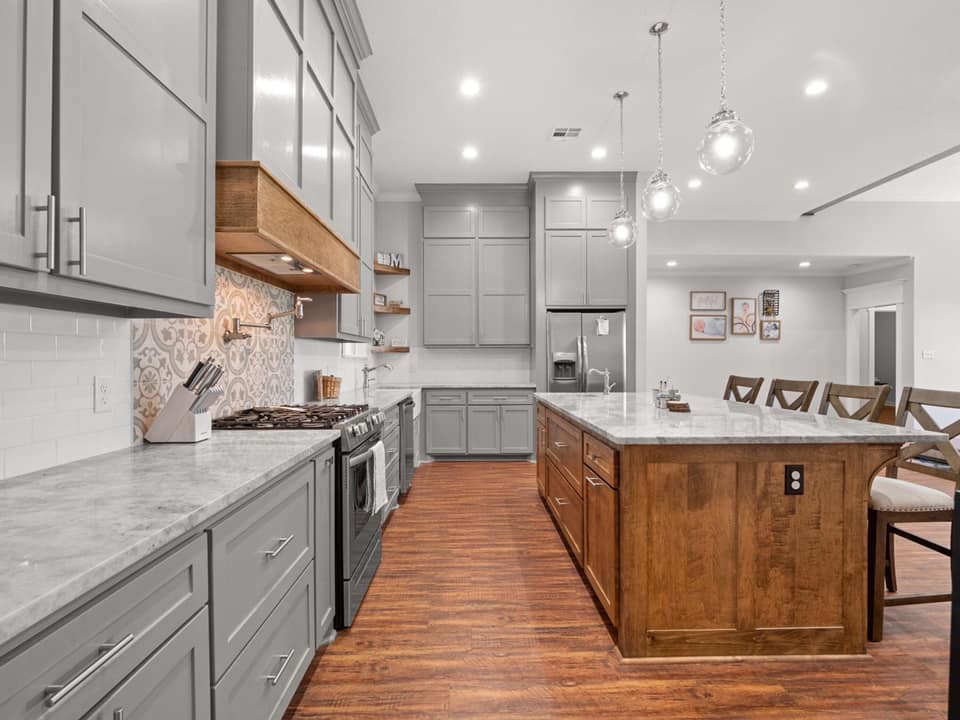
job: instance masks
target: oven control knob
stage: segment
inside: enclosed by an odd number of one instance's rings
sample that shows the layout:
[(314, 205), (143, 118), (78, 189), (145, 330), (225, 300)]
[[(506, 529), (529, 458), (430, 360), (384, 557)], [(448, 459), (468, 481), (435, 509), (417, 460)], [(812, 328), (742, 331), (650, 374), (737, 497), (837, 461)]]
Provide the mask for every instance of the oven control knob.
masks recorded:
[(355, 437), (359, 436), (360, 434), (360, 428), (358, 425), (354, 425), (354, 426), (350, 428), (351, 432), (351, 434)]

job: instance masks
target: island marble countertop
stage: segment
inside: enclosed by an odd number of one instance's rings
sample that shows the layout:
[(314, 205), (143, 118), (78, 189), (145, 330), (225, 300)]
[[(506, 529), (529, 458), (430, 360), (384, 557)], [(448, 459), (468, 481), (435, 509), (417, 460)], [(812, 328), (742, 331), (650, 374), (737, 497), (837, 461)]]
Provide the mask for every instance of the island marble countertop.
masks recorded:
[(123, 450), (0, 481), (0, 640), (0, 646), (164, 546), (198, 528), (214, 516), (263, 487), (333, 443), (340, 436), (338, 431), (312, 430), (247, 430), (243, 431), (214, 431), (212, 439), (195, 444), (139, 445)]
[(641, 393), (536, 393), (536, 398), (595, 434), (617, 445), (720, 444), (902, 443), (921, 440), (934, 441), (947, 440), (945, 434), (819, 415), (740, 403), (704, 396), (685, 395), (682, 399), (689, 404), (691, 413), (678, 413), (654, 407), (651, 392)]

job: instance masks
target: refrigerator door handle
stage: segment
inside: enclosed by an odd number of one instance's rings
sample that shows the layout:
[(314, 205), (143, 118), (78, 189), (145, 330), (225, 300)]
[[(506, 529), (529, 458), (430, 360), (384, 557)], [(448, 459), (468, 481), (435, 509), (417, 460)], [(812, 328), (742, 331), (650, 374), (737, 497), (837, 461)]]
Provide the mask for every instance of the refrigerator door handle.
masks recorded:
[(589, 378), (589, 362), (588, 351), (587, 336), (581, 336), (582, 348), (582, 359), (583, 363), (582, 368), (582, 392), (586, 392)]
[(582, 336), (576, 336), (576, 351), (577, 349), (576, 368), (575, 372), (577, 383), (577, 391), (581, 393), (583, 389), (582, 385), (583, 365), (582, 340)]

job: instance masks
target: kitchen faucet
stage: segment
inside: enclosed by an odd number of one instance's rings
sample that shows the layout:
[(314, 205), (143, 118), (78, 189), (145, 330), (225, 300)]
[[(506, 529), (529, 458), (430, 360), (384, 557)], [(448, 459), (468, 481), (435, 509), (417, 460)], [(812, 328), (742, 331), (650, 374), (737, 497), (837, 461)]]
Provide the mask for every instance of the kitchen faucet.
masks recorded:
[(369, 387), (369, 374), (379, 368), (385, 368), (392, 371), (394, 367), (390, 364), (384, 363), (373, 367), (365, 366), (361, 369), (363, 375), (363, 391), (366, 393)]
[(603, 390), (603, 394), (610, 394), (611, 391), (616, 384), (615, 382), (610, 382), (611, 372), (606, 367), (602, 370), (591, 368), (587, 372), (587, 379), (594, 373), (602, 375), (604, 383)]

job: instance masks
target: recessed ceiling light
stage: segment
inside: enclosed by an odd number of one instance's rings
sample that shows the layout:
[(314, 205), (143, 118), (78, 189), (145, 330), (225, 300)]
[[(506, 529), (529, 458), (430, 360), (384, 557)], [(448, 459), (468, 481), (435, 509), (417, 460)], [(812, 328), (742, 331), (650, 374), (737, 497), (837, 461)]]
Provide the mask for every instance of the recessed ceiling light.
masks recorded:
[(805, 87), (805, 94), (808, 96), (817, 96), (823, 94), (829, 87), (827, 82), (821, 78), (816, 78), (809, 81)]
[(802, 261), (798, 264), (799, 268), (807, 268), (811, 267), (812, 262), (808, 261)]
[(678, 262), (674, 260), (670, 260), (666, 262), (666, 266), (669, 267), (676, 267), (678, 264)]
[(701, 179), (697, 178), (692, 178), (687, 182), (687, 187), (691, 189), (697, 189), (701, 187), (702, 183)]
[(304, 267), (300, 269), (303, 271), (301, 272), (309, 274), (314, 272), (315, 271), (311, 268), (307, 267)]
[(591, 157), (598, 160), (603, 159), (607, 156), (607, 149), (602, 146), (597, 146), (592, 149), (591, 153)]
[(474, 97), (480, 93), (480, 84), (474, 77), (466, 77), (461, 81), (460, 88), (461, 94), (466, 97)]
[(795, 190), (801, 191), (808, 189), (810, 185), (809, 181), (804, 179), (800, 179), (795, 182), (793, 186)]
[(478, 158), (478, 152), (477, 148), (471, 145), (463, 147), (462, 156), (464, 159), (471, 160)]
[(293, 261), (293, 257), (289, 255), (281, 255), (279, 260), (286, 262), (291, 262)]

